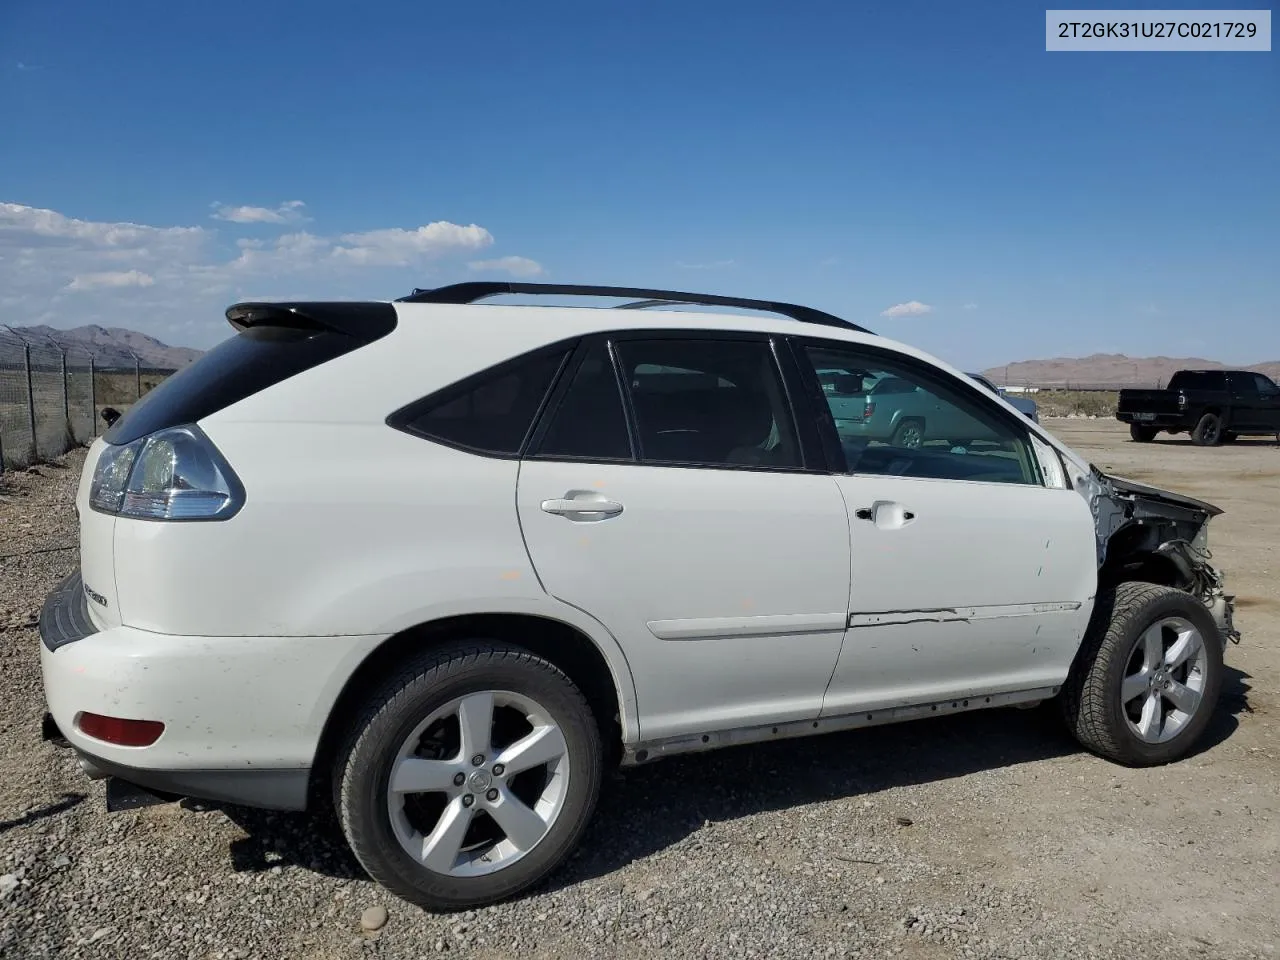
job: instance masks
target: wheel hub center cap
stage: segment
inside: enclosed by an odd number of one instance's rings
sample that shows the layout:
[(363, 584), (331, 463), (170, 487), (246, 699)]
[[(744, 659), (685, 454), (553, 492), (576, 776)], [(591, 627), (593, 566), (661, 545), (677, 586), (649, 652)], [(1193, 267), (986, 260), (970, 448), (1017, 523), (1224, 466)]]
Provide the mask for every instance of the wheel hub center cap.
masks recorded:
[(476, 770), (469, 775), (468, 782), (471, 788), (477, 792), (485, 791), (491, 786), (492, 780), (491, 774), (486, 770)]

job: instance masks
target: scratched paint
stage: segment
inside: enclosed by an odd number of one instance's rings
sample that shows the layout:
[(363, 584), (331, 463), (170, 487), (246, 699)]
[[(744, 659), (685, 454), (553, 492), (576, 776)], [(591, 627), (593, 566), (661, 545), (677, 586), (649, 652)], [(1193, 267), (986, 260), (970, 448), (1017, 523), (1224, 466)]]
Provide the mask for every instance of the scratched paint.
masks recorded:
[(1081, 603), (1076, 601), (931, 609), (927, 610), (901, 610), (859, 613), (849, 616), (849, 628), (895, 625), (925, 622), (966, 622), (977, 620), (999, 619), (1038, 615), (1046, 613), (1067, 613), (1080, 609)]

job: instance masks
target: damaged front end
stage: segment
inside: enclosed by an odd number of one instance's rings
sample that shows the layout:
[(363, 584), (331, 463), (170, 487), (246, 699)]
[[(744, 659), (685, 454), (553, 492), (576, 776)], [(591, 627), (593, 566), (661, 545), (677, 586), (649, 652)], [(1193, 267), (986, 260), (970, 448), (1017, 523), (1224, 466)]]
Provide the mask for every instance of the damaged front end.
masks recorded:
[(1144, 581), (1180, 588), (1199, 598), (1209, 611), (1226, 639), (1238, 643), (1241, 636), (1233, 623), (1235, 597), (1225, 592), (1224, 577), (1210, 562), (1212, 555), (1208, 547), (1208, 522), (1224, 511), (1209, 503), (1122, 478), (1106, 475), (1091, 464), (1073, 473), (1074, 488), (1088, 501), (1095, 519), (1100, 589), (1125, 581)]

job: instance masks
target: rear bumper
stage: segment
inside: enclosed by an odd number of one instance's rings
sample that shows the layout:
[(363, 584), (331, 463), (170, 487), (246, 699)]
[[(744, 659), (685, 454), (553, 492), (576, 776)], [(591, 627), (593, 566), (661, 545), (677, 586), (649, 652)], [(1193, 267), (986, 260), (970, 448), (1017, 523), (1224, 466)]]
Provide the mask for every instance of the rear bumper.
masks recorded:
[[(52, 593), (41, 616), (43, 682), (51, 720), (48, 726), (94, 768), (158, 792), (274, 809), (304, 808), (309, 774), (326, 721), (347, 679), (384, 637), (193, 637), (164, 635), (122, 626), (97, 632), (87, 615), (85, 593), (73, 574)], [(77, 728), (77, 718), (83, 711), (127, 719), (161, 721), (166, 727), (156, 743), (146, 747), (125, 747), (88, 737)]]
[(1115, 417), (1122, 422), (1161, 429), (1185, 429), (1182, 415), (1178, 413), (1158, 413), (1146, 414), (1130, 411), (1118, 411)]
[[(113, 762), (80, 748), (73, 748), (83, 772), (92, 779), (112, 777), (153, 794), (158, 801), (189, 798), (276, 810), (306, 810), (310, 781), (310, 768), (278, 770), (156, 770)], [(61, 747), (71, 746), (51, 714), (46, 714), (42, 727), (42, 738)]]

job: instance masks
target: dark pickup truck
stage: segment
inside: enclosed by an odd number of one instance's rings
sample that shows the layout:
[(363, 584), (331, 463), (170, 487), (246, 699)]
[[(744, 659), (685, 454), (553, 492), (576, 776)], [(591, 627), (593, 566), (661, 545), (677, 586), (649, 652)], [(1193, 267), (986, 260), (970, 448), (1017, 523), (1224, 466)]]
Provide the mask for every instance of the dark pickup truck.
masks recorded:
[(1242, 435), (1270, 435), (1280, 437), (1280, 387), (1264, 374), (1247, 371), (1223, 370), (1184, 370), (1176, 372), (1165, 389), (1124, 389), (1120, 391), (1116, 417), (1129, 424), (1132, 440), (1149, 443), (1161, 430), (1174, 434), (1189, 432), (1193, 443), (1207, 447), (1233, 441)]

